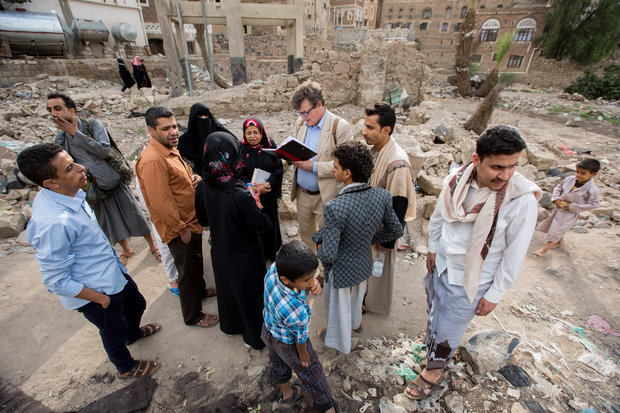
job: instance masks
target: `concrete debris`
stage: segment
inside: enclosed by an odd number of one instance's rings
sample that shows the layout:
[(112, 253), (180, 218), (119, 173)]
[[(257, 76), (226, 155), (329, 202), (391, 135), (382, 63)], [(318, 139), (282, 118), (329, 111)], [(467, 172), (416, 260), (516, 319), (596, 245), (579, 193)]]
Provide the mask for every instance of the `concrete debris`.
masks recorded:
[(477, 334), (471, 337), (463, 348), (463, 357), (471, 363), (474, 370), (477, 374), (484, 374), (497, 371), (508, 363), (513, 351), (519, 343), (519, 339), (511, 334), (499, 331), (485, 331)]
[(425, 175), (427, 174), (422, 174), (418, 176), (417, 182), (418, 184), (426, 194), (438, 197), (442, 189), (443, 185), (443, 179), (435, 176)]

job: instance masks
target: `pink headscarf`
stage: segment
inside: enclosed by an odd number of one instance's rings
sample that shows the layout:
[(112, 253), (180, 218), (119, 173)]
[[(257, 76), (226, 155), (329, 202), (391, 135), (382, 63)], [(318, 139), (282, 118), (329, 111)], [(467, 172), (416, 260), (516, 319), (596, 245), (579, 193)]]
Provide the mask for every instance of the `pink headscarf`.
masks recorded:
[(139, 56), (135, 56), (133, 60), (132, 64), (137, 66), (141, 65), (141, 62)]

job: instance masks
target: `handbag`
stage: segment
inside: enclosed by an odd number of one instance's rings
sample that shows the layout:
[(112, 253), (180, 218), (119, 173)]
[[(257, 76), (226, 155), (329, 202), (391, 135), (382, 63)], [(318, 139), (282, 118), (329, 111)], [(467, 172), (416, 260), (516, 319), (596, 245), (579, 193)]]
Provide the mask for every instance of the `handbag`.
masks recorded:
[[(108, 156), (105, 161), (120, 175), (121, 181), (127, 185), (131, 184), (133, 177), (133, 170), (126, 160), (106, 128), (105, 129), (110, 142), (110, 147)], [(92, 138), (92, 121), (80, 119), (85, 128), (88, 136)]]
[(86, 201), (91, 204), (100, 202), (110, 197), (112, 192), (101, 189), (96, 183), (96, 179), (86, 170), (85, 173), (87, 177), (87, 181), (85, 185), (82, 189), (86, 192)]

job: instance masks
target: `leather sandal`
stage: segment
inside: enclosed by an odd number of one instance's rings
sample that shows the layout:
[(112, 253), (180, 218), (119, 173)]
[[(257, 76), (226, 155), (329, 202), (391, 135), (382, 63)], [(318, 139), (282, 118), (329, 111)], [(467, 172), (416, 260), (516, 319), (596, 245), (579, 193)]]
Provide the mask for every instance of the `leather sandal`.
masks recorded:
[(138, 338), (132, 341), (127, 341), (125, 344), (130, 345), (141, 339), (148, 337), (156, 333), (161, 329), (161, 325), (157, 323), (151, 323), (140, 327), (142, 334), (142, 335)]
[(156, 372), (159, 368), (159, 363), (155, 361), (147, 360), (136, 360), (133, 369), (128, 372), (120, 374), (119, 372), (118, 376), (120, 379), (139, 378), (150, 376)]
[(295, 383), (290, 386), (293, 392), (290, 398), (284, 399), (281, 398), (279, 402), (280, 406), (279, 410), (288, 411), (292, 411), (296, 405), (301, 399), (306, 392), (306, 391), (299, 383)]
[[(433, 389), (441, 383), (443, 376), (440, 376), (439, 380), (435, 383), (431, 382), (427, 380), (420, 374), (417, 378), (409, 383), (404, 393), (405, 396), (413, 400), (421, 400), (426, 398), (432, 393)], [(417, 394), (417, 397), (410, 394), (410, 390), (414, 390)]]
[(151, 253), (156, 260), (160, 262), (162, 261), (162, 255), (159, 249), (157, 248), (155, 248), (151, 250)]
[(219, 317), (215, 315), (208, 314), (204, 314), (200, 321), (197, 323), (193, 324), (193, 326), (205, 328), (209, 328), (215, 326), (219, 321)]

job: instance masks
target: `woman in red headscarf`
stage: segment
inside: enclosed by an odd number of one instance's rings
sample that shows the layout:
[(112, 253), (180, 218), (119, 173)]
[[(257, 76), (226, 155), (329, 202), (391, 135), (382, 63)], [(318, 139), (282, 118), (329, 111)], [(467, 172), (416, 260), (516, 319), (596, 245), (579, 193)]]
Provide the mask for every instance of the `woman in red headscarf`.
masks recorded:
[(136, 84), (138, 88), (139, 89), (144, 86), (144, 77), (143, 68), (141, 60), (139, 56), (135, 56), (132, 62), (133, 74), (136, 81)]
[(281, 192), (283, 171), (282, 162), (279, 157), (261, 150), (265, 148), (276, 148), (275, 142), (268, 137), (261, 121), (257, 118), (247, 118), (243, 124), (243, 140), (240, 150), (241, 158), (244, 164), (242, 179), (246, 182), (251, 182), (255, 169), (260, 169), (270, 174), (266, 182), (252, 185), (254, 192), (259, 193), (260, 203), (273, 224), (274, 230), (272, 234), (264, 234), (261, 238), (264, 255), (267, 260), (275, 261), (276, 253), (282, 244), (278, 215), (278, 200), (281, 196)]

